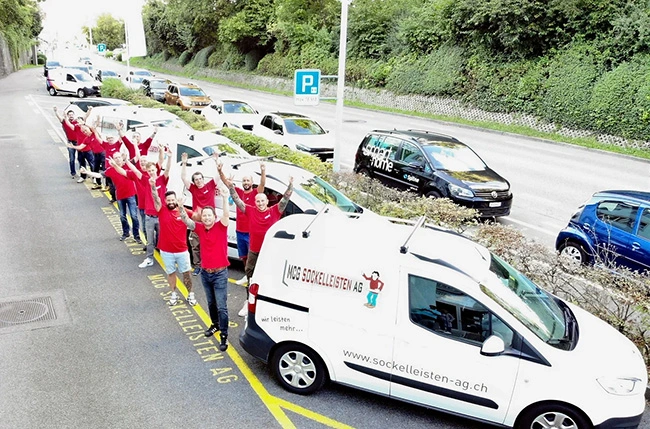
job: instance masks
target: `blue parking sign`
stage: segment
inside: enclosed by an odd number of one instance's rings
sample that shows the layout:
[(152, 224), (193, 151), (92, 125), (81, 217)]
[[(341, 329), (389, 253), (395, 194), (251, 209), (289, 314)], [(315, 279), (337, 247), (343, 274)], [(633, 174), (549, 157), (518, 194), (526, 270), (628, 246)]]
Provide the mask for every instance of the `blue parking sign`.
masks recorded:
[(106, 44), (103, 44), (101, 43), (97, 45), (97, 48), (98, 52), (104, 52), (106, 49)]
[(297, 105), (318, 105), (320, 96), (320, 78), (321, 74), (320, 70), (314, 69), (301, 69), (295, 71), (294, 78), (294, 103)]

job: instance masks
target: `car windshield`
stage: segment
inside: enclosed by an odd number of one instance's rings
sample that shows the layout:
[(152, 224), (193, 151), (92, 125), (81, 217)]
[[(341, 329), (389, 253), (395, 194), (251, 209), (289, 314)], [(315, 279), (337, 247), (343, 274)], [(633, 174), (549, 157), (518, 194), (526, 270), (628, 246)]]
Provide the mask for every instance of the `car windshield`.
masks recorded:
[(285, 128), (286, 132), (290, 134), (309, 135), (318, 135), (325, 134), (325, 132), (321, 126), (313, 120), (305, 118), (298, 119), (285, 119)]
[(200, 88), (188, 87), (180, 87), (180, 95), (183, 96), (200, 96), (205, 97), (206, 95)]
[(237, 113), (254, 114), (255, 112), (253, 108), (247, 104), (242, 102), (224, 102), (224, 107), (225, 113)]
[(110, 77), (117, 76), (117, 75), (114, 71), (108, 70), (103, 70), (101, 71), (102, 77)]
[(179, 119), (167, 119), (165, 120), (160, 120), (152, 121), (151, 125), (156, 125), (161, 127), (165, 127), (183, 129), (187, 129), (192, 130), (192, 128), (183, 121)]
[(77, 81), (86, 82), (92, 82), (94, 79), (89, 75), (85, 73), (75, 73), (74, 75)]
[(437, 142), (434, 144), (427, 144), (423, 145), (423, 149), (431, 160), (435, 169), (450, 171), (481, 171), (486, 170), (487, 166), (473, 150), (466, 146), (461, 144), (450, 142)]
[(133, 72), (133, 75), (144, 76), (152, 76), (151, 72), (150, 72), (146, 70), (137, 70)]
[(47, 67), (59, 67), (62, 65), (57, 61), (48, 61), (47, 63)]
[(151, 81), (150, 84), (150, 88), (155, 89), (166, 89), (168, 85), (167, 84), (165, 81)]
[(142, 83), (144, 77), (138, 76), (133, 76), (132, 79), (132, 83), (137, 84)]
[(336, 207), (345, 212), (356, 213), (360, 213), (362, 209), (339, 191), (317, 176), (313, 176), (296, 184), (294, 191), (303, 198), (313, 204), (318, 211), (325, 204), (329, 204)]
[(491, 254), (490, 273), (486, 279), (481, 282), (481, 290), (528, 328), (538, 337), (547, 343), (559, 348), (565, 348), (560, 346), (566, 342), (568, 329), (564, 311), (553, 297), (539, 287), (500, 258)]

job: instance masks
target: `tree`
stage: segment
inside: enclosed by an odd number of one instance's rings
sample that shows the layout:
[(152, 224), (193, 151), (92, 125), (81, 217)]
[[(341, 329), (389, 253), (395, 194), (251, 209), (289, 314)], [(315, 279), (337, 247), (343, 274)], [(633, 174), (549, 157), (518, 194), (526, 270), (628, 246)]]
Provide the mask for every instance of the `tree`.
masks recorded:
[[(102, 14), (97, 19), (96, 26), (92, 28), (93, 38), (93, 43), (105, 43), (108, 50), (116, 49), (125, 43), (125, 26), (123, 21), (115, 19), (109, 14)], [(83, 27), (83, 31), (89, 43), (90, 43), (89, 32), (87, 27)]]

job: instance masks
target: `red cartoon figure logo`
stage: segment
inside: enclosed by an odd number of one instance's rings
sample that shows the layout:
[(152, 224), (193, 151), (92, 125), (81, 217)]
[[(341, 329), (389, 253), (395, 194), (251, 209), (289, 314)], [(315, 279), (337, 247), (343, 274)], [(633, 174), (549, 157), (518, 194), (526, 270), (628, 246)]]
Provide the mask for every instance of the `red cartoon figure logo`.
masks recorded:
[(373, 271), (370, 277), (363, 273), (363, 278), (369, 281), (369, 291), (367, 295), (367, 301), (364, 305), (369, 308), (374, 308), (376, 305), (377, 297), (380, 291), (382, 291), (384, 284), (384, 282), (379, 279), (379, 271)]

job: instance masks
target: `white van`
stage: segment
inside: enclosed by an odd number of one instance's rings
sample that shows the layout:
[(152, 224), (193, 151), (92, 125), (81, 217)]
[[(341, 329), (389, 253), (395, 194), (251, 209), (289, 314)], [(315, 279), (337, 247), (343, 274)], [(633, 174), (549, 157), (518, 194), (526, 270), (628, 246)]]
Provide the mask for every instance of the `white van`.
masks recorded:
[(644, 410), (647, 376), (643, 358), (635, 345), (609, 325), (580, 308), (548, 294), (488, 250), (466, 238), (442, 229), (393, 223), (381, 218), (350, 219), (334, 212), (314, 216), (294, 215), (280, 220), (267, 233), (250, 286), (247, 323), (239, 341), (247, 352), (269, 364), (282, 387), (292, 392), (306, 395), (319, 389), (328, 380), (492, 424), (520, 428), (637, 428)]
[(52, 69), (46, 78), (46, 86), (48, 93), (52, 96), (60, 94), (73, 94), (80, 98), (91, 96), (100, 96), (102, 83), (96, 80), (89, 74), (81, 70), (64, 68)]

